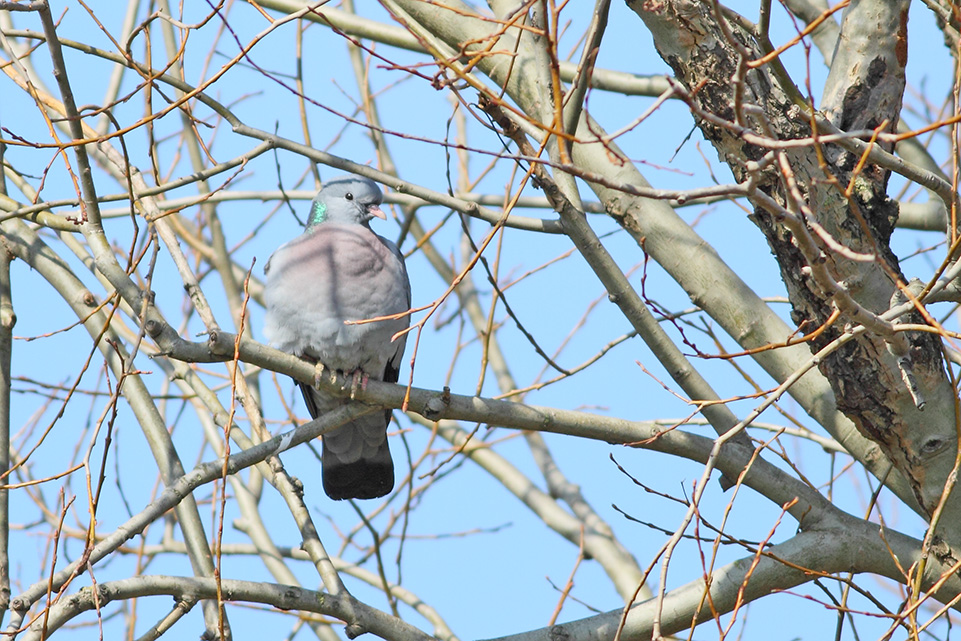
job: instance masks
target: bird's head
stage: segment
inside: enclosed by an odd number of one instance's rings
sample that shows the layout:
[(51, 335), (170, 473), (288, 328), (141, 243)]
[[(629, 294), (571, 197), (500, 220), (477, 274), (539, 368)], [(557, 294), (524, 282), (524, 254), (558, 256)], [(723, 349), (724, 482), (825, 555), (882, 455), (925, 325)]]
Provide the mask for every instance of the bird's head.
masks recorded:
[(382, 192), (375, 182), (367, 178), (355, 175), (345, 175), (327, 181), (312, 202), (307, 227), (308, 232), (324, 222), (353, 223), (369, 226), (369, 222), (374, 216), (386, 220), (386, 216), (379, 206), (382, 201)]

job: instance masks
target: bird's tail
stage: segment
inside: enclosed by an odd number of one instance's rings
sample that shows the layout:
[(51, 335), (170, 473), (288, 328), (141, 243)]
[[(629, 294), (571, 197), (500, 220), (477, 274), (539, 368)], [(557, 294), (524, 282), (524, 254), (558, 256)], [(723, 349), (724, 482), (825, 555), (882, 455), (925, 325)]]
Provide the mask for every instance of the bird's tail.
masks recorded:
[[(392, 412), (388, 411), (377, 411), (361, 416), (323, 436), (322, 477), (325, 493), (333, 500), (379, 498), (393, 490), (394, 478), (393, 464), (386, 434)], [(315, 418), (339, 405), (351, 402), (347, 399), (332, 397), (301, 383), (301, 387), (310, 415)]]
[(354, 498), (361, 499), (371, 499), (384, 496), (393, 489), (394, 479), (393, 464), (386, 435), (390, 413), (375, 412), (363, 416), (323, 436), (322, 475), (324, 490), (331, 499), (338, 500)]

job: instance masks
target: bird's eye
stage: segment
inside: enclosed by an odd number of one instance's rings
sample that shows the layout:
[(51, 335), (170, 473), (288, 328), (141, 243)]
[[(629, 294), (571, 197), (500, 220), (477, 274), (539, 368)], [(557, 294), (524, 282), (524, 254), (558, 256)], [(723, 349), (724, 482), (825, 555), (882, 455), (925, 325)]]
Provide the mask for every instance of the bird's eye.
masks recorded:
[(349, 192), (345, 194), (345, 198), (349, 201), (353, 200), (354, 197), (352, 193)]

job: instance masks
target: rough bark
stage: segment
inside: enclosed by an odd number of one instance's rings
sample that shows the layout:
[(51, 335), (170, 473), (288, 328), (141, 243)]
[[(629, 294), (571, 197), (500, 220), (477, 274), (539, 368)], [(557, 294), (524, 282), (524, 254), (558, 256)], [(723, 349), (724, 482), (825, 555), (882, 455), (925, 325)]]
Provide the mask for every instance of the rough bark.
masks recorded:
[[(782, 147), (789, 169), (774, 170), (776, 160), (760, 173), (749, 164), (763, 161), (778, 141), (800, 140), (812, 135), (812, 119), (798, 91), (773, 63), (750, 69), (744, 64), (765, 55), (752, 33), (726, 17), (723, 24), (710, 4), (680, 1), (627, 3), (652, 31), (657, 49), (686, 90), (699, 128), (738, 180), (757, 179), (753, 219), (765, 236), (776, 257), (793, 306), (792, 318), (810, 330), (823, 325), (838, 308), (842, 317), (810, 344), (815, 352), (865, 321), (867, 315), (885, 313), (905, 279), (888, 243), (897, 217), (897, 205), (885, 195), (889, 171), (871, 164), (858, 168), (860, 157), (836, 145), (822, 145), (822, 156), (814, 144)], [(867, 330), (821, 361), (819, 368), (832, 384), (839, 407), (866, 437), (878, 442), (889, 459), (910, 481), (917, 498), (929, 515), (935, 511), (953, 467), (956, 453), (954, 392), (944, 373), (939, 339), (933, 333), (910, 333), (907, 344), (898, 349), (896, 341)], [(896, 129), (904, 85), (907, 3), (852, 2), (845, 13), (839, 44), (825, 92), (824, 108), (828, 120), (843, 130), (879, 129), (889, 133)], [(789, 211), (795, 208), (789, 188), (793, 179), (801, 205), (794, 218), (804, 232), (764, 206), (765, 195)], [(904, 367), (916, 377), (920, 396), (913, 396), (901, 376)], [(827, 269), (833, 289), (811, 274), (819, 262)], [(845, 251), (818, 239), (814, 224), (820, 225)], [(957, 501), (948, 499), (944, 521), (947, 513), (957, 516)], [(773, 138), (773, 145), (763, 145), (749, 135)], [(859, 260), (849, 252), (876, 257), (872, 261)], [(918, 313), (903, 319), (923, 323)], [(961, 537), (944, 533), (954, 543)]]

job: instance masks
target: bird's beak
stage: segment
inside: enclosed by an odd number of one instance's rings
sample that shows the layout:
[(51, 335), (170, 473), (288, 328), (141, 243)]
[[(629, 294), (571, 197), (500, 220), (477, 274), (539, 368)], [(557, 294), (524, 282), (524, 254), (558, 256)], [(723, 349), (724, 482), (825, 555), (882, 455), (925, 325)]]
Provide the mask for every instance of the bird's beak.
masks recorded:
[(366, 208), (368, 212), (371, 216), (379, 218), (386, 221), (387, 217), (386, 214), (376, 205), (371, 205)]

